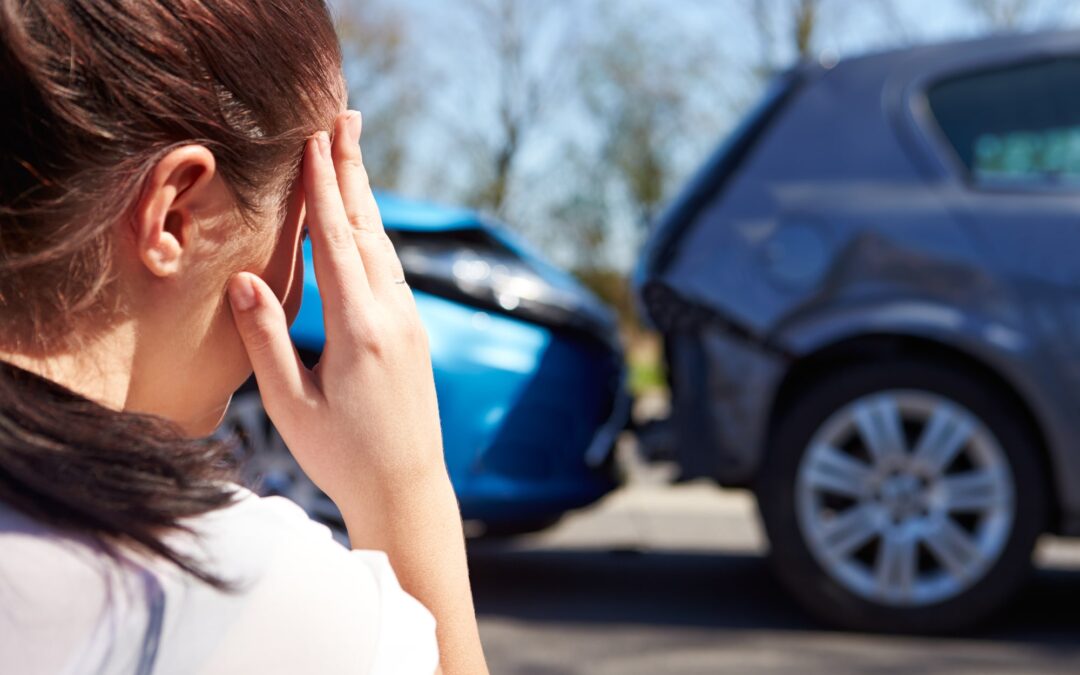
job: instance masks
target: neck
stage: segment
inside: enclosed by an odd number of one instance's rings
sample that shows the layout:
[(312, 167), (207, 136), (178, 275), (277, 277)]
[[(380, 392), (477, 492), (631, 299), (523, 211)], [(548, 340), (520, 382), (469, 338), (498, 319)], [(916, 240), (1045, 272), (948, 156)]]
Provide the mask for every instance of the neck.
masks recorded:
[(96, 402), (105, 407), (118, 411), (126, 409), (131, 384), (135, 351), (134, 329), (130, 324), (125, 324), (97, 337), (93, 342), (82, 344), (76, 349), (62, 350), (51, 350), (45, 353), (33, 353), (9, 351), (0, 346), (0, 359), (57, 383), (86, 398)]

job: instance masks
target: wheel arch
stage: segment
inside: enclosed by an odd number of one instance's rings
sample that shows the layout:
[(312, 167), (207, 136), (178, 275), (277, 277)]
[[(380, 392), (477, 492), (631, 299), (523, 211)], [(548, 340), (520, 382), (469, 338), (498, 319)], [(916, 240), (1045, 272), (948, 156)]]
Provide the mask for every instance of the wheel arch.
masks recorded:
[(1022, 387), (987, 360), (958, 345), (923, 335), (888, 332), (869, 332), (842, 337), (819, 346), (794, 360), (779, 382), (768, 414), (766, 448), (770, 447), (773, 434), (778, 422), (803, 390), (819, 378), (836, 368), (886, 360), (913, 359), (941, 364), (946, 367), (961, 370), (992, 387), (1009, 399), (1036, 441), (1044, 474), (1044, 483), (1049, 491), (1051, 520), (1049, 524), (1052, 531), (1060, 531), (1063, 508), (1059, 485), (1053, 480), (1055, 461), (1044, 422), (1024, 396)]

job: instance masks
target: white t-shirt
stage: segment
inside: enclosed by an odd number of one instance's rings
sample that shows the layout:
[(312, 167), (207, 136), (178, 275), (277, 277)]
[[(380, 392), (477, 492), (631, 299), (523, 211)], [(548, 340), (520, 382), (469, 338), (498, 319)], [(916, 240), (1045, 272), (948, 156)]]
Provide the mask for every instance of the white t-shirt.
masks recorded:
[(173, 674), (298, 673), (381, 675), (435, 673), (438, 659), (434, 617), (416, 600), (402, 590), (383, 552), (347, 550), (334, 540), (326, 527), (315, 523), (295, 504), (280, 497), (260, 498), (243, 489), (242, 496), (233, 506), (187, 521), (199, 536), (178, 536), (169, 542), (206, 563), (205, 568), (236, 584), (233, 592), (218, 591), (158, 560), (118, 564), (85, 543), (50, 530), (0, 504), (0, 673), (36, 674), (167, 675)]

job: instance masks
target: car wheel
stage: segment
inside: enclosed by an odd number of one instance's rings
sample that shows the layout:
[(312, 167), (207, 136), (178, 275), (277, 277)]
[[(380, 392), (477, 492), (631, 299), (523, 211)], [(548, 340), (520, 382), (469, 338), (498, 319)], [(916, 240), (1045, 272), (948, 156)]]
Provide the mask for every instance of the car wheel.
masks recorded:
[(295, 502), (314, 519), (330, 527), (339, 540), (344, 536), (344, 525), (340, 512), (334, 504), (306, 475), (295, 460), (266, 413), (257, 389), (245, 389), (235, 394), (224, 419), (217, 432), (219, 437), (235, 443), (241, 458), (241, 478), (243, 483), (262, 496), (283, 496)]
[(911, 361), (852, 366), (809, 385), (785, 410), (774, 428), (758, 487), (758, 503), (771, 545), (771, 560), (780, 579), (812, 613), (828, 621), (853, 629), (904, 632), (942, 632), (965, 627), (983, 618), (1005, 602), (1026, 578), (1036, 537), (1044, 530), (1047, 514), (1046, 480), (1039, 447), (1030, 425), (993, 383), (943, 365)]

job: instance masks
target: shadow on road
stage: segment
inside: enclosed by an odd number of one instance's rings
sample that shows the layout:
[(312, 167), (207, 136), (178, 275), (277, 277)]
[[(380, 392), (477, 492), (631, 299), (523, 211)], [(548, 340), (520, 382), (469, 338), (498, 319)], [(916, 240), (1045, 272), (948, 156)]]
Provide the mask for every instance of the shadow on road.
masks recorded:
[[(820, 631), (824, 629), (790, 599), (774, 580), (763, 557), (737, 554), (584, 550), (515, 550), (512, 546), (483, 541), (470, 547), (471, 572), (478, 614), (545, 623), (625, 624), (742, 630)], [(1018, 642), (1049, 647), (1076, 648), (1080, 631), (1080, 571), (1039, 570), (1017, 601), (988, 625), (962, 636), (969, 639)]]

